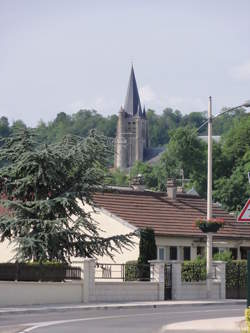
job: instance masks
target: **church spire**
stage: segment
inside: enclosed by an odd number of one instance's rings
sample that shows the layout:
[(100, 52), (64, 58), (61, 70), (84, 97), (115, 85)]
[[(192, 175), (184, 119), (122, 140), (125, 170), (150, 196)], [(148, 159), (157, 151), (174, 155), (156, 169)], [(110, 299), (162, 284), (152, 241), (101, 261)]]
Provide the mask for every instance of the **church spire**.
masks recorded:
[(139, 95), (136, 81), (134, 71), (133, 66), (132, 64), (131, 70), (128, 87), (127, 92), (124, 109), (125, 109), (126, 113), (133, 116), (137, 114), (142, 115), (141, 105)]

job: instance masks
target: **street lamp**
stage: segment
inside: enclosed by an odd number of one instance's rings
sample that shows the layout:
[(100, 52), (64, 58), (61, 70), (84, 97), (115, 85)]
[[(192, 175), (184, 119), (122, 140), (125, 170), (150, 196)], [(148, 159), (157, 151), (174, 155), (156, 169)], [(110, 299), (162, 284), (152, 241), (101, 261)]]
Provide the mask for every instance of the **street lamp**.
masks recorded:
[[(207, 220), (212, 220), (212, 120), (226, 113), (226, 112), (230, 112), (237, 109), (241, 107), (250, 107), (250, 100), (249, 100), (242, 104), (238, 106), (229, 109), (223, 112), (218, 114), (214, 117), (212, 115), (212, 99), (210, 95), (209, 99), (208, 110), (208, 120), (200, 126), (198, 130), (202, 127), (208, 122), (208, 153), (207, 176)], [(212, 294), (212, 237), (213, 233), (209, 232), (207, 234), (207, 298), (211, 298)]]

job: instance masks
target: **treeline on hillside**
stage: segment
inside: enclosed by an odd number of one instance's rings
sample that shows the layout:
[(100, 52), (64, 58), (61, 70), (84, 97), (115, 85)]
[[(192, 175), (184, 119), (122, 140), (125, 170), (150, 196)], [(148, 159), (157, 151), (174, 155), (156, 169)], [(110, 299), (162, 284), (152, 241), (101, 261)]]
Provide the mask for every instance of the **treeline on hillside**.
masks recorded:
[[(113, 171), (109, 184), (120, 185), (128, 185), (132, 178), (138, 174), (142, 174), (147, 188), (155, 190), (165, 190), (167, 177), (176, 177), (180, 185), (182, 181), (182, 174), (184, 174), (184, 182), (186, 189), (194, 188), (202, 197), (206, 197), (207, 175), (207, 144), (198, 137), (196, 132), (193, 127), (187, 126), (185, 127), (180, 127), (175, 130), (170, 132), (170, 139), (165, 151), (162, 155), (160, 161), (152, 165), (140, 162), (133, 166), (128, 175), (118, 170)], [(213, 196), (214, 200), (220, 203), (229, 211), (238, 212), (244, 205), (250, 194), (250, 185), (248, 181), (248, 173), (250, 170), (250, 116), (246, 114), (239, 119), (234, 119), (231, 124), (231, 128), (227, 132), (223, 134), (220, 143), (213, 142)]]
[[(60, 141), (66, 134), (71, 134), (83, 137), (86, 137), (91, 129), (96, 129), (97, 132), (108, 137), (114, 138), (116, 134), (116, 128), (118, 119), (117, 115), (113, 115), (105, 117), (93, 110), (81, 110), (76, 113), (69, 115), (63, 112), (58, 113), (55, 119), (47, 123), (41, 120), (33, 130), (39, 135), (41, 142), (51, 143)], [(159, 115), (155, 111), (148, 109), (147, 114), (149, 129), (150, 143), (152, 147), (157, 147), (168, 143), (170, 136), (170, 132), (180, 127), (189, 126), (197, 128), (206, 120), (206, 113), (202, 112), (193, 112), (184, 116), (180, 111), (167, 108)], [(220, 135), (227, 132), (232, 126), (232, 119), (240, 118), (245, 114), (245, 110), (243, 109), (236, 112), (229, 113), (215, 120), (213, 131), (214, 135)], [(18, 130), (26, 127), (23, 121), (19, 120), (15, 121), (10, 126), (8, 119), (3, 116), (0, 119), (0, 137), (6, 137)], [(200, 134), (205, 134), (207, 130), (203, 130)]]

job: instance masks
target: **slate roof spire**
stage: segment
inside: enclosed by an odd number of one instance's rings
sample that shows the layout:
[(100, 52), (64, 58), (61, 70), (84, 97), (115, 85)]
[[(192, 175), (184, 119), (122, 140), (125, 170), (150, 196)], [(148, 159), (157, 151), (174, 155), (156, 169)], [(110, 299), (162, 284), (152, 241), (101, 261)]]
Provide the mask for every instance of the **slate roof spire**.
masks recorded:
[(126, 98), (124, 108), (126, 112), (126, 113), (133, 116), (137, 114), (141, 116), (142, 114), (141, 105), (138, 90), (134, 72), (133, 66), (132, 64), (131, 71), (129, 81)]

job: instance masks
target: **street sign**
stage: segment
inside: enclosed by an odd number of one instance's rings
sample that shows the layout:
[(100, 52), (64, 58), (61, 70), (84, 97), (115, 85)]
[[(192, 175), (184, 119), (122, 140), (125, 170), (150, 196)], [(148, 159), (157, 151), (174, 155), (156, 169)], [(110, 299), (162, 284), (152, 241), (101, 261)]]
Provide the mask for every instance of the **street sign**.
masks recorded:
[(237, 219), (238, 222), (250, 222), (250, 199), (248, 199), (248, 200)]

